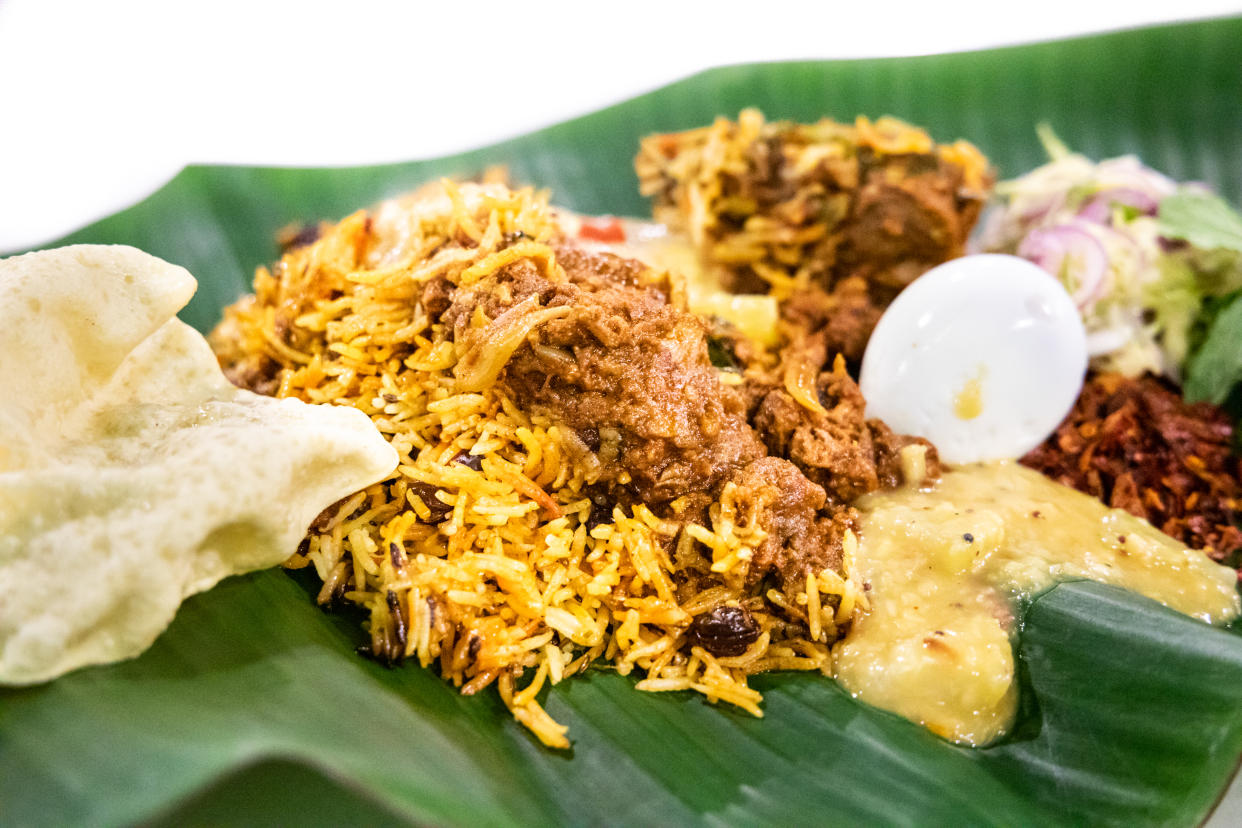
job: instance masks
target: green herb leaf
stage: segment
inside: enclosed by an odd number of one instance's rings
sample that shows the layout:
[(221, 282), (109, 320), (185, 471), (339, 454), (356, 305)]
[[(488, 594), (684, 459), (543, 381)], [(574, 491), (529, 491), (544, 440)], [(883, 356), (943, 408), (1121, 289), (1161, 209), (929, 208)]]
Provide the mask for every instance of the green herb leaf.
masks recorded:
[(1242, 216), (1221, 198), (1210, 194), (1183, 190), (1163, 199), (1160, 204), (1158, 219), (1161, 235), (1168, 238), (1185, 240), (1198, 247), (1207, 249), (1222, 248), (1242, 252)]
[(1184, 396), (1189, 402), (1208, 401), (1218, 405), (1223, 404), (1234, 387), (1242, 382), (1242, 294), (1236, 294), (1212, 319), (1202, 344), (1189, 360), (1184, 385)]
[(735, 372), (739, 370), (739, 363), (729, 340), (715, 335), (707, 337), (708, 356), (711, 364), (716, 368)]

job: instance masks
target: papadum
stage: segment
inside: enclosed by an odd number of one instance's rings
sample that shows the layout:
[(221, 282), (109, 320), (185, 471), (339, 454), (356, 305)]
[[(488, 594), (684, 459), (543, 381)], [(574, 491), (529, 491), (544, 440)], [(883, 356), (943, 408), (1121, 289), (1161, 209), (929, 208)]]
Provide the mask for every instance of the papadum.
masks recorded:
[(230, 385), (202, 336), (174, 317), (197, 288), (188, 271), (130, 247), (74, 246), (0, 260), (0, 595), (0, 683), (25, 684), (47, 680), (79, 667), (130, 658), (144, 651), (171, 621), (181, 601), (230, 575), (278, 565), (294, 552), (316, 514), (339, 499), (382, 479), (396, 467), (397, 455), (360, 410), (262, 397)]

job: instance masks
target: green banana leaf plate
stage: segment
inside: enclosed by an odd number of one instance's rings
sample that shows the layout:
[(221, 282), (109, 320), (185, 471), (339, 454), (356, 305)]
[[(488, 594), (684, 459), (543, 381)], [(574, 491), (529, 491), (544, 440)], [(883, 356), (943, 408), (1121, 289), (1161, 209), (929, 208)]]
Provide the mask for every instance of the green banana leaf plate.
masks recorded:
[[(1083, 582), (1064, 584), (1027, 603), (1019, 646), (1023, 703), (1017, 729), (1001, 743), (982, 750), (953, 746), (896, 717), (867, 707), (821, 676), (773, 673), (754, 682), (765, 696), (762, 720), (688, 694), (644, 694), (627, 679), (599, 668), (549, 690), (544, 705), (571, 732), (571, 751), (547, 751), (519, 726), (492, 692), (467, 699), (418, 666), (386, 668), (354, 654), (363, 637), (357, 618), (317, 610), (312, 584), (277, 570), (231, 579), (185, 603), (171, 628), (140, 659), (83, 670), (44, 685), (0, 691), (0, 823), (8, 825), (420, 824), (424, 825), (769, 824), (1193, 825), (1207, 818), (1242, 757), (1242, 635), (1206, 626), (1121, 591)], [(201, 287), (182, 317), (203, 331), (212, 327), (222, 307), (247, 289), (254, 267), (275, 257), (274, 233), (289, 222), (337, 217), (440, 175), (471, 175), (491, 164), (507, 164), (514, 179), (550, 188), (556, 202), (587, 212), (645, 213), (630, 163), (641, 135), (692, 126), (757, 105), (772, 119), (893, 115), (927, 127), (939, 139), (969, 138), (1009, 177), (1044, 161), (1033, 127), (1047, 121), (1070, 146), (1097, 158), (1132, 152), (1173, 177), (1206, 181), (1236, 205), (1242, 198), (1242, 19), (1223, 19), (973, 53), (915, 58), (765, 64), (715, 69), (599, 112), (497, 145), (448, 158), (367, 168), (317, 169), (190, 166), (146, 201), (60, 240), (132, 244), (191, 269)]]

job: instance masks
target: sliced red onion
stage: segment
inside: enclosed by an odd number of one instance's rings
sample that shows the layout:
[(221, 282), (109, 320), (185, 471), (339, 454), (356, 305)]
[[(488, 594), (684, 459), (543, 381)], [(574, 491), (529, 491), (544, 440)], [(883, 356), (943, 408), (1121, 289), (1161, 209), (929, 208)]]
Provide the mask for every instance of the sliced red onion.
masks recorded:
[(1075, 219), (1072, 223), (1078, 224), (1089, 232), (1103, 247), (1107, 252), (1108, 258), (1114, 267), (1119, 266), (1126, 271), (1136, 273), (1141, 281), (1147, 281), (1144, 275), (1156, 265), (1155, 257), (1159, 254), (1155, 244), (1144, 244), (1140, 234), (1135, 232), (1132, 227), (1119, 227), (1099, 225)]
[(1081, 312), (1086, 310), (1104, 294), (1108, 262), (1106, 251), (1098, 239), (1084, 227), (1069, 223), (1046, 228), (1033, 229), (1020, 243), (1016, 254), (1035, 263), (1065, 283), (1077, 285), (1071, 295)]
[(1102, 161), (1096, 166), (1094, 178), (1105, 189), (1133, 189), (1150, 195), (1158, 200), (1175, 192), (1178, 186), (1177, 182), (1161, 173), (1142, 164), (1136, 156), (1129, 155)]
[(1147, 192), (1132, 188), (1111, 188), (1095, 194), (1078, 212), (1079, 217), (1101, 224), (1110, 224), (1114, 207), (1118, 204), (1137, 209), (1141, 214), (1155, 216), (1159, 199)]
[(1043, 199), (1038, 200), (1032, 199), (1018, 217), (1018, 222), (1025, 225), (1036, 224), (1053, 215), (1064, 207), (1066, 199), (1063, 191), (1058, 190), (1045, 194)]

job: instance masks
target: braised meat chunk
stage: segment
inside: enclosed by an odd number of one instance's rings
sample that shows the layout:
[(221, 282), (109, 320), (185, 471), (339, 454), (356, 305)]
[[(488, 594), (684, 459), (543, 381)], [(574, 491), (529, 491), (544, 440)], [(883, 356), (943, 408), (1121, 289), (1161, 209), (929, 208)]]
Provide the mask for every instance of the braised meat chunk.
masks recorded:
[(865, 402), (856, 382), (847, 373), (842, 357), (835, 358), (832, 371), (819, 371), (811, 388), (801, 388), (792, 379), (815, 369), (814, 355), (818, 349), (814, 342), (786, 349), (784, 375), (788, 378), (783, 385), (770, 384), (751, 420), (771, 453), (788, 458), (812, 481), (824, 488), (832, 504), (842, 507), (862, 495), (883, 488), (892, 488), (902, 482), (900, 452), (906, 445), (924, 446), (927, 475), (934, 478), (940, 473), (935, 448), (920, 438), (895, 435), (882, 421), (865, 418)]
[[(926, 132), (892, 118), (843, 124), (826, 119), (814, 124), (769, 123), (755, 110), (744, 110), (736, 122), (720, 118), (710, 127), (649, 137), (642, 142), (635, 164), (643, 194), (653, 197), (654, 218), (691, 237), (712, 274), (728, 288), (742, 292), (771, 292), (783, 300), (810, 292), (814, 316), (848, 360), (856, 362), (881, 311), (908, 283), (932, 267), (964, 253), (966, 240), (992, 187), (993, 175), (984, 157), (966, 141), (937, 146)], [(809, 307), (806, 299), (784, 304), (783, 313), (804, 318)]]
[(523, 260), (472, 287), (458, 290), (444, 318), (463, 330), (479, 312), (496, 323), (511, 310), (534, 298), (543, 310), (564, 309), (567, 313), (550, 319), (529, 334), (525, 346), (516, 350), (498, 379), (508, 394), (573, 429), (602, 461), (600, 482), (614, 489), (625, 489), (640, 502), (663, 504), (686, 495), (713, 491), (736, 469), (766, 453), (763, 446), (745, 421), (742, 397), (721, 384), (709, 357), (705, 323), (670, 301), (666, 275), (649, 271), (637, 261), (560, 245), (555, 258), (565, 274), (562, 282), (551, 279)]
[(768, 123), (757, 110), (744, 110), (736, 123), (720, 118), (711, 126), (684, 132), (650, 136), (642, 142), (636, 162), (642, 194), (653, 197), (655, 218), (688, 233), (733, 289), (753, 292), (768, 286), (784, 295), (815, 283), (827, 287), (849, 275), (861, 276), (889, 298), (925, 269), (962, 254), (966, 240), (990, 191), (993, 177), (983, 156), (971, 144), (936, 145), (926, 132), (892, 118), (858, 119), (853, 125), (824, 120), (814, 124)]
[(767, 536), (751, 561), (747, 576), (748, 583), (756, 583), (771, 572), (776, 572), (785, 591), (794, 592), (805, 585), (806, 576), (828, 569), (839, 571), (841, 564), (842, 537), (846, 528), (857, 529), (856, 516), (849, 507), (825, 511), (828, 499), (824, 489), (807, 479), (795, 465), (779, 457), (767, 456), (753, 462), (737, 473), (732, 480), (743, 494), (738, 501), (739, 511), (753, 511)]
[(874, 300), (868, 289), (867, 281), (859, 277), (849, 277), (836, 282), (830, 291), (816, 285), (797, 291), (780, 305), (781, 317), (791, 327), (806, 337), (808, 345), (828, 354), (841, 354), (854, 369), (860, 365), (870, 336), (883, 312), (883, 306)]

